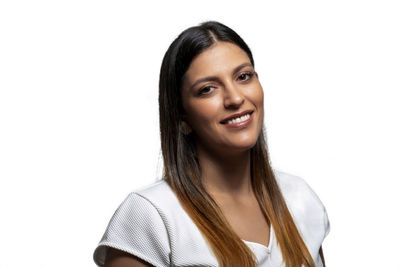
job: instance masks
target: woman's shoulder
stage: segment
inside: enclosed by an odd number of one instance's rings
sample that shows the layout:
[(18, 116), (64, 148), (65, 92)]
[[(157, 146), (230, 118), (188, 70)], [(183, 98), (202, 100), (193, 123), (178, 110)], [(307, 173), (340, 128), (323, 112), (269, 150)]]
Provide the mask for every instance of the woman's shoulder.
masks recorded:
[(318, 206), (324, 209), (324, 207), (319, 197), (310, 186), (302, 177), (284, 172), (280, 170), (274, 169), (275, 178), (286, 201), (293, 202), (309, 204), (313, 204)]
[(330, 226), (328, 216), (324, 205), (316, 193), (304, 179), (296, 175), (291, 174), (278, 170), (274, 170), (275, 177), (277, 181), (288, 208), (291, 213), (294, 220), (306, 243), (309, 247), (315, 247), (312, 251), (317, 251), (330, 230)]
[(139, 198), (143, 199), (145, 201), (160, 213), (161, 217), (165, 213), (171, 210), (177, 209), (180, 205), (179, 201), (171, 188), (165, 179), (162, 179), (142, 187), (138, 188), (127, 195), (125, 202), (131, 200)]
[(149, 185), (137, 189), (128, 194), (128, 195), (118, 208), (113, 216), (99, 245), (95, 252), (94, 257), (95, 261), (99, 266), (103, 266), (107, 247), (112, 247), (129, 253), (138, 257), (155, 266), (170, 266), (171, 262), (179, 266), (186, 266), (195, 260), (205, 262), (204, 266), (214, 266), (217, 264), (202, 235), (196, 226), (181, 205), (175, 194), (165, 180), (160, 180)]
[(118, 207), (117, 212), (121, 213), (129, 217), (133, 216), (137, 219), (138, 218), (158, 224), (160, 226), (167, 227), (168, 223), (166, 222), (171, 214), (180, 215), (181, 206), (177, 198), (167, 182), (163, 179), (161, 179), (145, 186), (136, 189), (130, 192)]
[(108, 248), (112, 248), (129, 253), (149, 263), (154, 266), (169, 266), (170, 261), (169, 256), (170, 251), (168, 231), (159, 209), (152, 201), (155, 194), (149, 192), (163, 191), (163, 183), (160, 181), (135, 192), (131, 192), (118, 207), (111, 219), (102, 238), (94, 252), (94, 260), (98, 266), (104, 266)]
[(150, 200), (155, 200), (159, 198), (164, 198), (169, 196), (172, 192), (172, 190), (169, 185), (165, 179), (161, 179), (152, 183), (136, 189), (130, 193), (130, 195), (134, 194), (139, 195)]

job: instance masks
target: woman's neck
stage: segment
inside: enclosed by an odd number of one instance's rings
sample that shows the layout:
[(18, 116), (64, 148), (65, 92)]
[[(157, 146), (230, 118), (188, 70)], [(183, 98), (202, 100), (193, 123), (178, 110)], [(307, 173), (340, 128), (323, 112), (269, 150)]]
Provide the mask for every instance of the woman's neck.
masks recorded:
[(250, 150), (239, 153), (232, 154), (228, 156), (226, 153), (217, 153), (204, 149), (204, 147), (198, 146), (197, 150), (199, 162), (201, 169), (201, 178), (207, 192), (213, 196), (228, 197), (234, 199), (244, 199), (253, 196), (253, 192), (251, 184), (250, 154)]

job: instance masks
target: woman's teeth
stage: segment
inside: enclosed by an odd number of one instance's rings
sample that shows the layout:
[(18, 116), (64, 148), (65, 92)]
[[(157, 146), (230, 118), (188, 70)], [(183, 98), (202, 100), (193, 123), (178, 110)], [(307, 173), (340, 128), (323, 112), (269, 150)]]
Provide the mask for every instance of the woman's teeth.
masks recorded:
[(247, 115), (244, 115), (238, 118), (233, 119), (228, 121), (227, 124), (232, 124), (242, 122), (248, 120), (250, 118), (250, 114), (245, 114)]

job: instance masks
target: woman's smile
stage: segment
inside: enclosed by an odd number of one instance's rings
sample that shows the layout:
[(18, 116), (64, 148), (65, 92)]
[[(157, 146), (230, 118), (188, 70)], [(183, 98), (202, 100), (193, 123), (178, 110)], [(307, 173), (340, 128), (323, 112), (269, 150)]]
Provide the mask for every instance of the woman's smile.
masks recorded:
[(251, 122), (253, 117), (251, 116), (253, 113), (253, 111), (245, 111), (236, 115), (230, 116), (229, 118), (222, 121), (221, 124), (225, 124), (227, 127), (232, 128), (239, 129), (247, 127)]

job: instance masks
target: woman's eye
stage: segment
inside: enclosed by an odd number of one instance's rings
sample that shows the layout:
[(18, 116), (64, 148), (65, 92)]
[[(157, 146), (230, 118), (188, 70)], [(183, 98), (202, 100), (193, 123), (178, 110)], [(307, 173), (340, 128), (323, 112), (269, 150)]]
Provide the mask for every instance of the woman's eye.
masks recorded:
[(211, 93), (213, 91), (213, 87), (211, 86), (207, 86), (202, 88), (198, 91), (198, 95), (205, 95)]
[(253, 72), (245, 72), (247, 73), (243, 73), (238, 76), (238, 79), (241, 81), (246, 81), (252, 78), (254, 74)]

